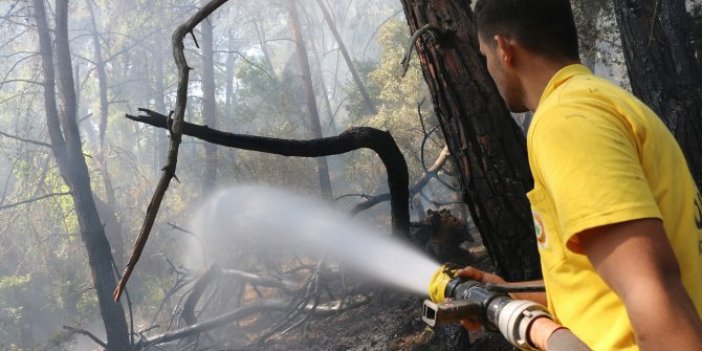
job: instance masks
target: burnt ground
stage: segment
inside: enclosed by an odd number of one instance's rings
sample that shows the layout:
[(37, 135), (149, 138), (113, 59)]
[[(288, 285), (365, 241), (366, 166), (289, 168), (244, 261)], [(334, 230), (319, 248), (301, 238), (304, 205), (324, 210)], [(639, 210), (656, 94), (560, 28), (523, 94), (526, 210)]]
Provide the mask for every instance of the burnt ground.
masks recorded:
[[(370, 300), (368, 304), (327, 317), (312, 319), (306, 327), (286, 335), (270, 338), (266, 343), (246, 350), (304, 350), (363, 351), (397, 350), (430, 351), (468, 350), (500, 351), (514, 350), (499, 334), (480, 332), (467, 332), (459, 325), (444, 327), (434, 330), (426, 325), (421, 318), (421, 309), (423, 297), (405, 293), (389, 288), (366, 287), (360, 286), (357, 291), (369, 291)], [(471, 258), (473, 265), (489, 270), (491, 265), (480, 242), (474, 242), (463, 253)]]
[[(347, 276), (342, 290), (337, 281), (328, 285), (335, 298), (340, 298), (339, 292), (346, 291), (346, 296), (364, 296), (366, 303), (354, 308), (324, 316), (316, 314), (301, 318), (297, 315), (297, 322), (286, 323), (281, 329), (289, 328), (284, 333), (279, 330), (270, 333), (272, 326), (286, 319), (286, 314), (281, 312), (271, 313), (214, 331), (199, 339), (200, 345), (186, 349), (201, 350), (270, 350), (274, 351), (291, 350), (350, 350), (359, 351), (402, 350), (431, 351), (466, 350), (504, 351), (513, 349), (498, 333), (468, 332), (459, 325), (431, 329), (421, 320), (421, 309), (424, 297), (401, 292), (390, 287), (380, 287), (357, 276)], [(472, 265), (484, 270), (495, 271), (476, 232), (462, 221), (455, 218), (447, 211), (428, 211), (428, 215), (412, 234), (414, 240), (439, 262), (450, 262), (462, 265)], [(174, 349), (183, 349), (182, 344)]]
[(314, 321), (309, 326), (306, 334), (301, 333), (297, 335), (273, 339), (257, 348), (261, 350), (305, 350), (364, 351), (397, 350), (432, 351), (467, 350), (504, 351), (513, 349), (497, 334), (476, 332), (470, 335), (471, 343), (467, 332), (457, 325), (434, 331), (422, 322), (420, 309), (422, 304), (422, 299), (415, 296), (384, 289), (375, 291), (370, 304), (330, 317)]

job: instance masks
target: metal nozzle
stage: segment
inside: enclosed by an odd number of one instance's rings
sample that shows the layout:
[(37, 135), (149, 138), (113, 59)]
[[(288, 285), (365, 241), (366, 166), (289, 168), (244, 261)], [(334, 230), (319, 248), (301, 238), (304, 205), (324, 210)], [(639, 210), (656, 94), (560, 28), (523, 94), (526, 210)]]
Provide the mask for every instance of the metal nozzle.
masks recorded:
[(422, 318), (425, 323), (432, 327), (447, 324), (456, 323), (463, 319), (477, 319), (483, 313), (481, 305), (467, 300), (452, 300), (448, 299), (439, 304), (433, 302), (429, 300), (424, 301), (422, 312)]

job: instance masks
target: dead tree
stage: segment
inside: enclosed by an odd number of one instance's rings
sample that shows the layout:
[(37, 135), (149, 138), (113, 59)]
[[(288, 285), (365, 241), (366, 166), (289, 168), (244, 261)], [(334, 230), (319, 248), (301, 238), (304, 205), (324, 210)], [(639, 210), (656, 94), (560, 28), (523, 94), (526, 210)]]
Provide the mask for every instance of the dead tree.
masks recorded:
[[(128, 330), (124, 313), (121, 305), (110, 298), (110, 293), (115, 286), (115, 281), (110, 247), (93, 201), (89, 174), (82, 151), (80, 135), (76, 118), (76, 107), (75, 86), (73, 80), (68, 33), (68, 0), (56, 0), (55, 41), (52, 43), (43, 0), (34, 0), (33, 4), (39, 37), (40, 52), (44, 74), (44, 100), (47, 124), (53, 154), (56, 160), (61, 176), (71, 190), (80, 227), (81, 237), (86, 246), (91, 271), (110, 350), (129, 350), (130, 346)], [(64, 109), (63, 114), (59, 114), (56, 99), (55, 87), (57, 82), (61, 93)], [(56, 49), (56, 61), (58, 69), (58, 82), (54, 73), (54, 44)]]
[(702, 120), (702, 77), (695, 56), (692, 25), (683, 0), (636, 0), (616, 0), (615, 5), (615, 12), (620, 30), (625, 58), (633, 92), (655, 111), (675, 136), (684, 152), (698, 188), (702, 188)]
[(435, 110), (451, 154), (458, 167), (464, 199), (479, 230), (486, 248), (501, 274), (508, 280), (525, 280), (537, 278), (541, 276), (530, 207), (525, 195), (533, 186), (526, 153), (526, 145), (524, 136), (510, 115), (479, 55), (478, 44), (471, 8), (464, 1), (452, 0), (431, 0), (427, 1), (402, 0), (404, 11), (413, 35), (412, 44), (417, 50), (425, 79), (430, 89)]

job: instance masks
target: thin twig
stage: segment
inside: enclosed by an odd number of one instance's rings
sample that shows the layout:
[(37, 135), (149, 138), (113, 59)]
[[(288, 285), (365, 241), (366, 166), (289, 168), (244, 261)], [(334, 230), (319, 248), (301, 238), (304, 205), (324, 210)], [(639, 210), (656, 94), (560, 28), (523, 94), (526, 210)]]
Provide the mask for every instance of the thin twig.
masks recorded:
[(435, 35), (439, 35), (443, 32), (438, 26), (428, 23), (422, 27), (415, 32), (411, 38), (404, 56), (401, 62), (403, 69), (401, 75), (403, 79), (409, 69), (412, 53), (412, 49), (417, 41), (424, 33), (429, 32), (435, 39)]
[(56, 196), (60, 196), (71, 195), (71, 192), (64, 192), (60, 193), (54, 193), (48, 194), (35, 198), (24, 200), (19, 202), (6, 205), (0, 206), (0, 210), (2, 210), (18, 206), (25, 204), (42, 200), (51, 197)]
[(42, 146), (50, 148), (52, 147), (50, 144), (42, 142), (29, 139), (22, 138), (20, 137), (5, 133), (0, 131), (0, 135), (4, 136), (5, 137), (28, 143), (30, 144)]

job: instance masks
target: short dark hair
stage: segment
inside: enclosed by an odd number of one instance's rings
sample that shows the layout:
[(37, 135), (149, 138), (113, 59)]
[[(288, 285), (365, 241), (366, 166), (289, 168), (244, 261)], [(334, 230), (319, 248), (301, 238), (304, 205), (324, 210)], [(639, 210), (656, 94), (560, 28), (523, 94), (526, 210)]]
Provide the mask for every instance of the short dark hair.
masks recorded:
[(478, 0), (475, 6), (476, 25), (483, 40), (499, 35), (516, 40), (527, 49), (534, 53), (553, 58), (579, 59), (578, 40), (571, 6), (569, 0)]

